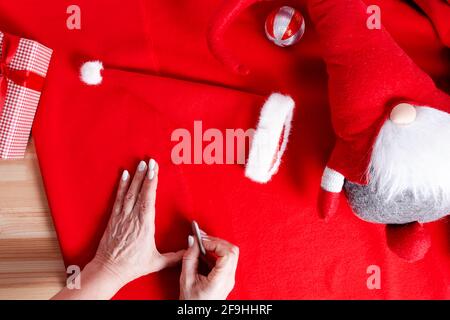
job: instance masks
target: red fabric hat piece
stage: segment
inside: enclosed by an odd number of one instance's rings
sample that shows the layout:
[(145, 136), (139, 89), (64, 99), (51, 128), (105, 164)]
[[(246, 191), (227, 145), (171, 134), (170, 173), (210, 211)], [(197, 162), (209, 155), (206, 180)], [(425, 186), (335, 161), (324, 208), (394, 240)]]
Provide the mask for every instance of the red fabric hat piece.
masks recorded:
[[(64, 246), (62, 250), (67, 264), (85, 265), (92, 258), (109, 217), (117, 183), (122, 170), (127, 169), (133, 174), (136, 166), (140, 160), (156, 159), (160, 167), (156, 212), (156, 242), (161, 252), (180, 250), (186, 246), (187, 236), (190, 232), (190, 220), (204, 221), (198, 214), (198, 199), (195, 191), (200, 177), (190, 175), (192, 165), (175, 165), (171, 156), (173, 148), (179, 141), (171, 141), (172, 133), (178, 129), (187, 129), (192, 135), (192, 142), (199, 138), (194, 135), (193, 123), (197, 120), (202, 121), (203, 129), (216, 128), (224, 132), (227, 127), (250, 128), (256, 123), (259, 110), (264, 102), (264, 97), (228, 89), (162, 77), (105, 68), (101, 85), (95, 87), (77, 83), (78, 79), (70, 79), (65, 85), (76, 87), (77, 93), (69, 99), (80, 108), (72, 111), (91, 115), (83, 119), (84, 123), (55, 123), (53, 131), (61, 133), (48, 138), (45, 142), (38, 140), (36, 144), (46, 165), (42, 172), (48, 178), (50, 191), (65, 188), (63, 193), (49, 199), (52, 210), (61, 213), (54, 217), (55, 227)], [(124, 288), (118, 297), (137, 297), (142, 289), (147, 298), (177, 297), (178, 291), (175, 268), (144, 278)], [(72, 183), (64, 185), (64, 181), (59, 181), (54, 177), (66, 169), (61, 160), (67, 157), (46, 157), (55, 148), (71, 155), (71, 162), (80, 164), (71, 168), (63, 176)], [(47, 129), (44, 120), (35, 127), (37, 135)], [(169, 289), (157, 290), (159, 281), (165, 281)], [(242, 177), (244, 173), (243, 166), (233, 165)], [(86, 100), (96, 101), (95, 110), (89, 111), (92, 107)], [(146, 292), (148, 287), (156, 288), (150, 293)], [(190, 161), (194, 161), (194, 146)], [(83, 135), (76, 129), (82, 126)], [(82, 200), (77, 190), (82, 190)], [(236, 109), (242, 110), (237, 116)], [(212, 114), (220, 116), (215, 119)], [(65, 205), (71, 203), (70, 208)]]

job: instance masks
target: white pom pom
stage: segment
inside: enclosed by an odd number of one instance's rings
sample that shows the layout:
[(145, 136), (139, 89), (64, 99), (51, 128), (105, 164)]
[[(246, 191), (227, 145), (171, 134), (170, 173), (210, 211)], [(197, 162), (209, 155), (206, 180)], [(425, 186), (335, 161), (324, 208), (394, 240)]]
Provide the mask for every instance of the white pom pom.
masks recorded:
[(102, 81), (102, 76), (101, 72), (104, 68), (102, 62), (98, 61), (89, 61), (85, 63), (81, 66), (80, 73), (81, 80), (85, 83), (89, 85), (99, 85)]

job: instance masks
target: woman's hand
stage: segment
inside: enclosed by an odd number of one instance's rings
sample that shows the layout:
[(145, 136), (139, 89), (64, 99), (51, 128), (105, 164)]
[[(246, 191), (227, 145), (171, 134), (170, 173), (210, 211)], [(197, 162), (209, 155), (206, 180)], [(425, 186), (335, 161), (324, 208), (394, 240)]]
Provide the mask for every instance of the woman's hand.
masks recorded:
[(130, 178), (128, 172), (124, 170), (109, 223), (98, 248), (94, 261), (102, 265), (113, 273), (125, 284), (137, 278), (163, 269), (174, 265), (181, 261), (185, 250), (161, 254), (158, 250), (155, 243), (155, 204), (158, 179), (158, 165), (152, 158), (147, 166), (145, 162), (141, 161), (130, 185)]
[(225, 300), (233, 288), (235, 283), (235, 276), (239, 254), (239, 250), (237, 246), (231, 244), (227, 241), (204, 234), (202, 237), (202, 242), (207, 252), (210, 252), (217, 256), (215, 265), (208, 275), (204, 276), (198, 273), (198, 268), (200, 256), (200, 250), (197, 241), (194, 237), (189, 236), (189, 248), (184, 255), (182, 265), (182, 271), (180, 279), (180, 300)]
[(128, 171), (124, 171), (120, 182), (110, 220), (99, 245), (95, 258), (84, 268), (80, 275), (81, 288), (77, 290), (70, 290), (66, 287), (53, 297), (53, 299), (110, 299), (123, 286), (134, 279), (179, 263), (184, 255), (185, 249), (174, 253), (167, 253), (161, 254), (156, 247), (155, 240), (155, 205), (159, 166), (154, 160), (150, 160), (148, 166), (144, 161), (140, 162), (132, 182)]

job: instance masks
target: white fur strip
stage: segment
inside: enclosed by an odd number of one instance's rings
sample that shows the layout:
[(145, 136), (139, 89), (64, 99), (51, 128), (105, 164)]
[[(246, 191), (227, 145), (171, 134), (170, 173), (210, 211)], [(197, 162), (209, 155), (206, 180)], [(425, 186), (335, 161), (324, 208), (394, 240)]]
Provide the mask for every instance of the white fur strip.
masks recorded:
[[(245, 176), (256, 182), (263, 183), (267, 183), (277, 171), (281, 161), (282, 156), (286, 148), (291, 127), (293, 111), (295, 104), (291, 97), (277, 93), (273, 93), (268, 99), (262, 108), (259, 120), (251, 145), (245, 172)], [(282, 134), (283, 138), (280, 146), (280, 140)]]
[(322, 179), (321, 182), (321, 188), (326, 191), (336, 193), (340, 193), (342, 190), (344, 183), (345, 179), (343, 175), (336, 171), (327, 167), (326, 167), (323, 173)]
[(450, 199), (450, 114), (428, 107), (416, 107), (417, 115), (413, 123), (406, 125), (397, 125), (388, 119), (384, 124), (376, 140), (371, 158), (369, 177), (377, 192), (382, 194), (388, 200), (405, 192), (410, 193), (417, 199), (431, 199), (440, 202)]

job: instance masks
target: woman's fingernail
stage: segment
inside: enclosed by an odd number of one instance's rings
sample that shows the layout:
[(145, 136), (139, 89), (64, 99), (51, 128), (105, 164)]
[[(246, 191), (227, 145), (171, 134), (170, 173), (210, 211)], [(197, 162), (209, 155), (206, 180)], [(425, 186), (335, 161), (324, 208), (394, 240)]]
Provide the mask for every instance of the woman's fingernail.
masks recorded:
[(156, 161), (154, 159), (150, 159), (149, 164), (149, 168), (152, 170), (154, 170), (156, 165)]
[(207, 234), (206, 232), (201, 229), (200, 230), (200, 234), (204, 236), (208, 235)]
[(149, 162), (149, 170), (148, 177), (151, 181), (154, 178), (155, 174), (156, 161), (154, 159), (150, 159)]
[(194, 242), (194, 237), (191, 235), (189, 235), (188, 238), (188, 246), (191, 247), (193, 246)]
[(138, 171), (142, 172), (143, 171), (145, 170), (146, 166), (146, 165), (145, 161), (141, 161), (138, 166)]
[(127, 170), (124, 170), (122, 174), (122, 181), (126, 181), (129, 177), (129, 174)]

